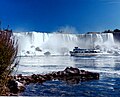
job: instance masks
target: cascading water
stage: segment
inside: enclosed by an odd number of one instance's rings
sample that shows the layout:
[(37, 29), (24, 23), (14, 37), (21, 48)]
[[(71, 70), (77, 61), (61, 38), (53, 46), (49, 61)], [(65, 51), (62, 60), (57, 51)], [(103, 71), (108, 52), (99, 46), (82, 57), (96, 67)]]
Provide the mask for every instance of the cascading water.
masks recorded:
[(30, 56), (37, 55), (44, 55), (45, 52), (50, 52), (52, 56), (53, 55), (68, 55), (70, 50), (71, 50), (76, 46), (80, 47), (81, 48), (98, 48), (104, 51), (113, 51), (114, 49), (114, 44), (115, 46), (113, 35), (112, 33), (106, 33), (94, 34), (96, 33), (90, 34), (76, 34), (58, 33), (49, 33), (31, 32), (26, 32), (22, 33), (14, 33), (15, 36), (18, 40), (19, 47), (19, 51), (18, 55), (24, 56), (27, 55), (27, 56), (32, 55)]
[(50, 51), (50, 52), (54, 54), (58, 54), (61, 55), (62, 54), (63, 55), (68, 53), (70, 49), (71, 51), (73, 48), (73, 47), (77, 46), (77, 39), (76, 35), (68, 34), (61, 34), (55, 33), (50, 36), (52, 37), (49, 37), (48, 41), (45, 42), (42, 46), (45, 51), (46, 49)]
[(102, 50), (104, 49), (106, 51), (112, 51), (114, 47), (115, 43), (114, 42), (113, 34), (111, 33), (106, 33), (102, 35), (103, 42), (101, 42), (101, 46)]

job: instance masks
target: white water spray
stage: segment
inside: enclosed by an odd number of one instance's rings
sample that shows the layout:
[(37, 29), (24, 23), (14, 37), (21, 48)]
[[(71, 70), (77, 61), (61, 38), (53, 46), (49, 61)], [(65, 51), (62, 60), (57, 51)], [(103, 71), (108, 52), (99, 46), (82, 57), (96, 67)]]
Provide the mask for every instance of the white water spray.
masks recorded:
[[(40, 55), (44, 55), (45, 52), (50, 52), (52, 56), (53, 55), (69, 55), (69, 51), (73, 49), (76, 45), (77, 46), (81, 48), (98, 48), (104, 51), (109, 51), (113, 52), (118, 50), (114, 48), (116, 47), (116, 45), (114, 41), (113, 34), (111, 33), (90, 34), (81, 34), (61, 33), (53, 32), (55, 33), (50, 33), (32, 32), (26, 32), (22, 33), (14, 33), (15, 37), (17, 37), (19, 45), (19, 51), (18, 55), (25, 56), (25, 55), (30, 56)], [(118, 46), (117, 48), (119, 48)]]

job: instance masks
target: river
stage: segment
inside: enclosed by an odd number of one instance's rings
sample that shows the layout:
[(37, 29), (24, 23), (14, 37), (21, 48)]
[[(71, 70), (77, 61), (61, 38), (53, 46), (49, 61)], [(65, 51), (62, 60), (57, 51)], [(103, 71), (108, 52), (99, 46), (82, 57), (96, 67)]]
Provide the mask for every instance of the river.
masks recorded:
[(71, 96), (90, 97), (119, 97), (120, 93), (120, 56), (108, 56), (90, 57), (80, 57), (62, 56), (39, 56), (37, 57), (20, 57), (20, 61), (18, 67), (16, 68), (16, 72), (13, 73), (16, 74), (21, 74), (25, 75), (38, 74), (43, 74), (48, 73), (54, 71), (58, 71), (63, 70), (67, 67), (71, 67), (70, 66), (79, 68), (80, 69), (86, 70), (99, 73), (100, 75), (100, 79), (98, 80), (93, 80), (84, 82), (80, 82), (77, 84), (69, 84), (63, 81), (59, 81), (57, 80), (44, 82), (43, 84), (31, 84), (26, 86), (26, 90), (18, 95), (25, 96)]

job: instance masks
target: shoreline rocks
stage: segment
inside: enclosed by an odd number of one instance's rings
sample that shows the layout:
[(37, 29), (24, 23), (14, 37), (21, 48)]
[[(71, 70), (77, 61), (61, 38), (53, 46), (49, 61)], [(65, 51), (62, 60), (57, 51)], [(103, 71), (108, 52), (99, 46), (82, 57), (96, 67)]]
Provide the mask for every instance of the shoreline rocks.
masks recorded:
[(14, 78), (9, 80), (11, 81), (8, 82), (8, 88), (10, 89), (10, 93), (12, 93), (16, 94), (25, 90), (25, 85), (29, 85), (31, 83), (38, 83), (42, 84), (43, 82), (51, 80), (51, 81), (53, 80), (57, 80), (64, 81), (68, 84), (78, 84), (80, 82), (92, 80), (98, 80), (99, 78), (99, 73), (95, 73), (83, 70), (79, 70), (78, 68), (68, 67), (66, 67), (65, 70), (56, 72), (49, 73), (44, 75), (38, 74), (34, 74), (30, 76), (22, 76), (22, 74), (20, 74), (16, 76), (12, 77)]

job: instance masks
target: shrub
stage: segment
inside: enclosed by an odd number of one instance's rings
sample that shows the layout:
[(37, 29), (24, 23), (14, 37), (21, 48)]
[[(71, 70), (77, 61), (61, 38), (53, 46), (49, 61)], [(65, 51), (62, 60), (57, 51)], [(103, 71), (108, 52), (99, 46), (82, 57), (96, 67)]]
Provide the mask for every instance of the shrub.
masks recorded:
[(15, 61), (18, 49), (18, 47), (17, 42), (13, 36), (12, 30), (11, 30), (5, 29), (7, 30), (0, 30), (0, 95), (4, 95), (7, 91), (7, 86), (6, 88), (8, 80), (10, 75), (14, 68), (17, 64), (15, 63), (14, 65), (13, 62)]

